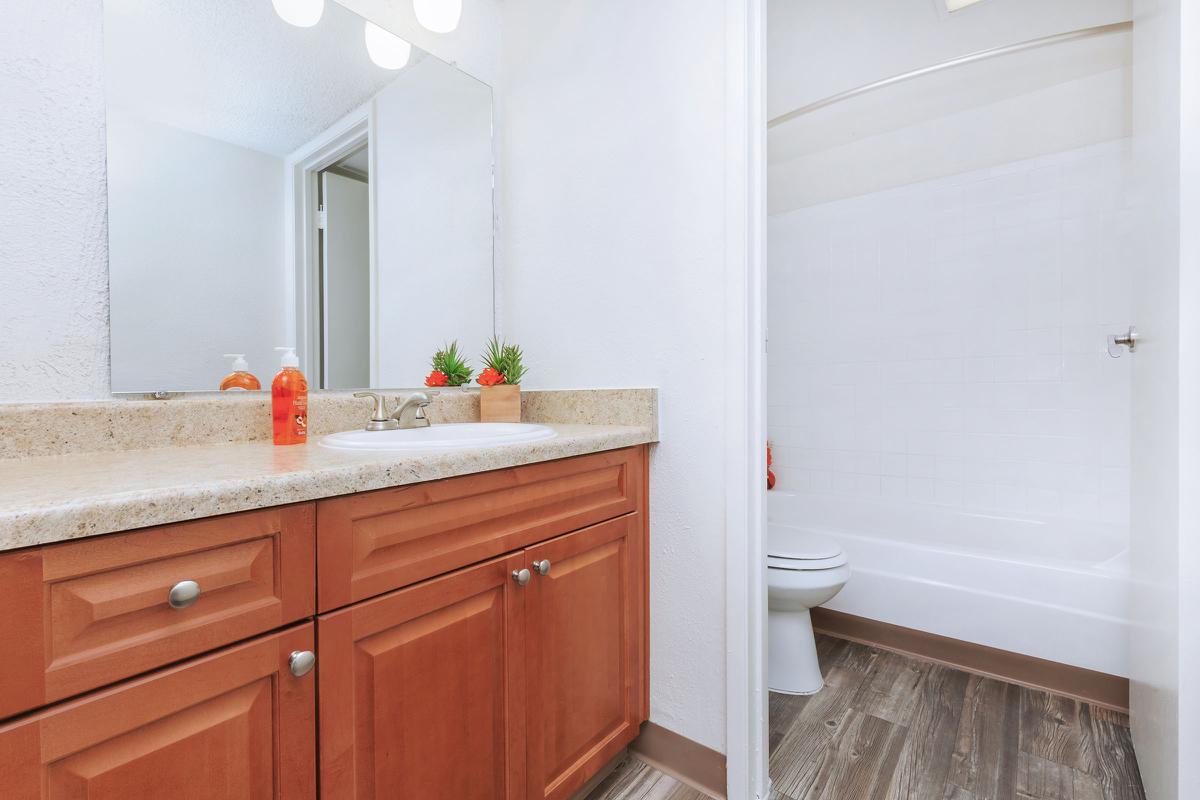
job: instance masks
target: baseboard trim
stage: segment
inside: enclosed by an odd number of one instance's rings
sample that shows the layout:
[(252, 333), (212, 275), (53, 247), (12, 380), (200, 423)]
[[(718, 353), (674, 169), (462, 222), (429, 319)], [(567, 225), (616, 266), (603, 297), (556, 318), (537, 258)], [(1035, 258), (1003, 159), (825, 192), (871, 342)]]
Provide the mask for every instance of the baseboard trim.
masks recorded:
[(815, 608), (812, 612), (813, 627), (819, 633), (913, 656), (984, 676), (1043, 690), (1107, 708), (1127, 713), (1129, 705), (1129, 680), (1125, 678), (935, 634), (823, 608)]
[(628, 756), (628, 749), (622, 749), (619, 753), (599, 770), (582, 788), (578, 790), (571, 796), (571, 800), (585, 800), (589, 794), (605, 780)]
[(629, 749), (649, 765), (719, 800), (726, 800), (726, 759), (725, 755), (652, 722), (642, 724), (640, 735), (630, 744)]

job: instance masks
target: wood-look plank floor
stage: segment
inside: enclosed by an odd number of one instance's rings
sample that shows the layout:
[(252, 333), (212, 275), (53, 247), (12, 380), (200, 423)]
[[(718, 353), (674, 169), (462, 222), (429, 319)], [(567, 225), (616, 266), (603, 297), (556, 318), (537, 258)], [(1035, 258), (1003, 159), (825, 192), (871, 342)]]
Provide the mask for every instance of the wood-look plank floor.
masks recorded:
[[(771, 800), (1145, 800), (1125, 715), (1077, 701), (829, 637), (818, 636), (818, 650), (827, 685), (819, 694), (805, 697), (770, 694), (770, 774), (774, 789)], [(706, 796), (631, 757), (590, 794), (587, 800), (702, 800)]]
[(1145, 800), (1125, 715), (1059, 696), (961, 672), (955, 669), (820, 635), (817, 649), (827, 681), (826, 690), (808, 697), (771, 694), (770, 773), (777, 800)]

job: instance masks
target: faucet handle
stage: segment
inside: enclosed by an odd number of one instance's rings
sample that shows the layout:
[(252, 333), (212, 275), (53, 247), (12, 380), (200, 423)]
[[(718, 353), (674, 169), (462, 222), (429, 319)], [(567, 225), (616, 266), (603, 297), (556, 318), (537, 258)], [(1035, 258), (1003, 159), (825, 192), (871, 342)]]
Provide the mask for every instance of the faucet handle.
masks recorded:
[(354, 398), (364, 398), (369, 397), (374, 399), (374, 407), (371, 420), (373, 422), (384, 422), (388, 420), (388, 416), (385, 397), (381, 394), (369, 391), (354, 392)]

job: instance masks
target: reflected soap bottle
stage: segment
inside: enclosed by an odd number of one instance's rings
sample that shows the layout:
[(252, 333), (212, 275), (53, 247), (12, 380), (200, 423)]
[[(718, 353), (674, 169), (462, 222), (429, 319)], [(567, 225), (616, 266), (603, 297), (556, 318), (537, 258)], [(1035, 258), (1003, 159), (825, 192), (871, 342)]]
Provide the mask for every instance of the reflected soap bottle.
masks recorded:
[(281, 359), (281, 370), (275, 377), (272, 384), (273, 439), (275, 445), (305, 444), (307, 440), (307, 382), (303, 374), (299, 369), (299, 361), (294, 351), (295, 347), (276, 347), (275, 350), (285, 353)]
[(219, 387), (221, 391), (238, 390), (261, 390), (260, 381), (248, 369), (248, 365), (243, 354), (224, 354), (224, 357), (233, 359), (232, 370), (222, 381)]

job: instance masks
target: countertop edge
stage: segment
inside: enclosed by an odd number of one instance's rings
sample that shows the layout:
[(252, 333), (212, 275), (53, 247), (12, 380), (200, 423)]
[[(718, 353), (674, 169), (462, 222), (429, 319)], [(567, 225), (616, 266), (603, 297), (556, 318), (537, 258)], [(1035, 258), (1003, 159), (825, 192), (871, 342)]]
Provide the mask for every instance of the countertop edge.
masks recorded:
[(597, 425), (595, 431), (578, 430), (589, 426), (571, 426), (574, 430), (551, 440), (466, 451), (387, 457), (364, 455), (361, 460), (261, 476), (198, 481), (195, 485), (158, 487), (89, 498), (72, 498), (58, 504), (0, 512), (0, 552), (198, 519), (426, 482), (657, 442), (657, 433), (652, 427)]

